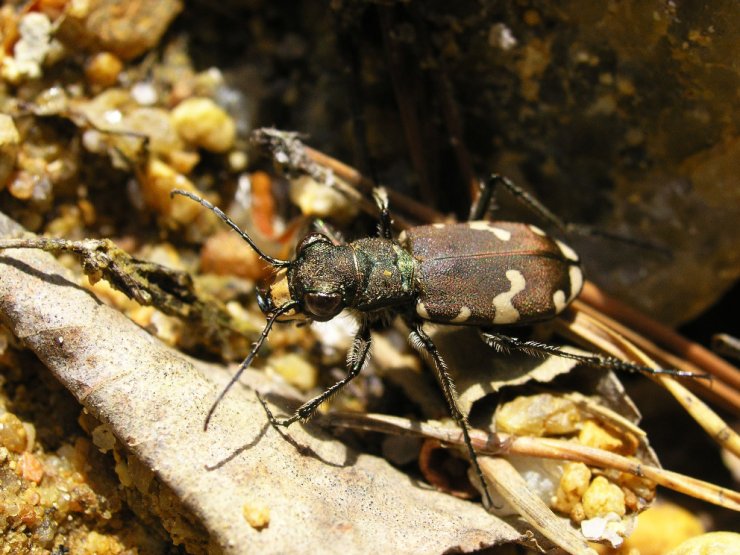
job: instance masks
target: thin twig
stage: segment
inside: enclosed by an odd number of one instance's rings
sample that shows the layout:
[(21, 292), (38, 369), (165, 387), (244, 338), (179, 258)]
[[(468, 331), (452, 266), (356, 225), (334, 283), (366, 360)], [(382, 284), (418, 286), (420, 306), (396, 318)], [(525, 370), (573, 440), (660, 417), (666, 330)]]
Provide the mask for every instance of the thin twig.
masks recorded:
[(480, 464), (485, 476), (494, 483), (497, 491), (511, 507), (535, 529), (567, 553), (581, 555), (596, 555), (596, 551), (589, 547), (587, 541), (580, 533), (552, 511), (537, 494), (532, 491), (526, 481), (513, 465), (504, 458), (494, 457), (480, 457)]
[[(350, 166), (318, 150), (305, 146), (306, 154), (316, 163), (333, 171), (335, 175), (354, 187), (369, 193), (373, 187), (380, 186)], [(445, 221), (444, 215), (430, 207), (390, 188), (386, 188), (390, 202), (394, 209), (401, 211), (424, 223), (433, 223)], [(406, 228), (411, 224), (399, 225), (399, 227)], [(394, 219), (399, 220), (395, 215)]]
[[(579, 299), (592, 308), (621, 323), (624, 327), (641, 334), (646, 338), (667, 349), (726, 383), (736, 390), (740, 390), (740, 369), (727, 362), (695, 342), (691, 342), (679, 334), (644, 314), (607, 295), (592, 283), (586, 282)], [(653, 356), (651, 352), (632, 337), (628, 338)], [(623, 335), (628, 335), (620, 330)]]
[[(570, 310), (574, 317), (570, 320), (560, 319), (556, 325), (562, 328), (579, 341), (587, 343), (614, 356), (627, 358), (652, 367), (660, 367), (638, 347), (614, 330), (610, 322), (600, 320), (587, 312), (579, 309), (578, 305)], [(740, 457), (740, 436), (733, 430), (709, 407), (679, 382), (666, 376), (655, 376), (655, 380), (665, 387), (708, 434), (718, 443)]]
[(80, 260), (81, 266), (91, 285), (102, 279), (113, 288), (143, 306), (152, 306), (165, 314), (183, 319), (199, 331), (193, 336), (198, 338), (200, 344), (220, 353), (225, 344), (232, 344), (233, 337), (254, 336), (257, 330), (248, 322), (240, 320), (231, 315), (220, 301), (197, 290), (190, 274), (152, 262), (136, 259), (120, 248), (111, 239), (85, 239), (77, 241), (58, 238), (34, 237), (0, 239), (0, 251), (14, 249), (39, 249), (55, 254), (66, 252), (74, 255)]
[[(711, 399), (720, 404), (728, 410), (737, 414), (740, 413), (740, 390), (723, 381), (723, 377), (728, 375), (727, 371), (738, 372), (736, 368), (721, 360), (724, 369), (717, 372), (718, 366), (707, 359), (704, 364), (696, 364), (673, 354), (660, 347), (639, 333), (611, 318), (579, 298), (571, 307), (572, 313), (584, 313), (600, 323), (644, 352), (652, 359), (658, 362), (660, 366), (699, 374), (706, 373), (713, 376), (713, 381), (697, 380), (690, 384), (690, 388), (701, 392), (702, 396)], [(570, 327), (567, 321), (561, 320), (557, 327), (571, 339), (578, 341), (580, 332), (572, 330), (568, 333)], [(701, 347), (682, 338), (680, 338), (695, 347), (701, 349)]]
[[(365, 212), (372, 215), (377, 215), (377, 207), (362, 192), (368, 193), (375, 187), (380, 186), (350, 166), (304, 144), (297, 133), (283, 131), (271, 128), (262, 128), (251, 132), (250, 139), (253, 144), (268, 152), (273, 160), (288, 171), (300, 172), (310, 176), (316, 181), (341, 193), (354, 202)], [(443, 216), (421, 203), (388, 188), (389, 198), (394, 208), (425, 222), (443, 221)], [(394, 215), (395, 226), (403, 230), (412, 225), (402, 217)]]
[[(495, 456), (518, 455), (577, 462), (600, 468), (614, 469), (651, 480), (660, 485), (731, 510), (740, 511), (740, 493), (723, 487), (654, 466), (644, 464), (639, 461), (601, 449), (582, 445), (571, 441), (547, 438), (521, 437), (501, 433), (489, 434), (475, 428), (471, 433), (471, 439), (478, 454)], [(431, 423), (418, 422), (399, 417), (375, 414), (356, 414), (334, 413), (321, 418), (328, 425), (398, 435), (407, 435), (436, 439), (449, 444), (463, 446), (462, 433), (457, 428)]]

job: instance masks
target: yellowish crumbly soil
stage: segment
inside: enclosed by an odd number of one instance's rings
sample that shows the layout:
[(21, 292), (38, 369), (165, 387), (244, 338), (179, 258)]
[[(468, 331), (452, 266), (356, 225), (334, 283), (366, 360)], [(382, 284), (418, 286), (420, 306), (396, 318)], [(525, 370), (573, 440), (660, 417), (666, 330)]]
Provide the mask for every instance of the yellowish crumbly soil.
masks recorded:
[(113, 464), (86, 437), (75, 421), (80, 409), (75, 400), (49, 376), (39, 362), (26, 352), (14, 349), (9, 334), (0, 328), (0, 335), (5, 348), (0, 353), (0, 477), (0, 554), (26, 555), (61, 554), (160, 554), (175, 552), (165, 534), (149, 521), (145, 526), (126, 506), (124, 500), (125, 492), (110, 469)]

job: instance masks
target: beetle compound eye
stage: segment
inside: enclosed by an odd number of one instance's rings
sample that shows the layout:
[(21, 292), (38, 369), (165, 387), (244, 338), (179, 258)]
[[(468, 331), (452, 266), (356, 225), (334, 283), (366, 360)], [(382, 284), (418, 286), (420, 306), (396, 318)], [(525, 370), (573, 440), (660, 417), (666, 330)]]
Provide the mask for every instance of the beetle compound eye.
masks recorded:
[(342, 309), (342, 298), (340, 293), (328, 293), (314, 292), (312, 293), (307, 293), (304, 297), (305, 310), (310, 313), (316, 320), (321, 321), (329, 320), (338, 314)]
[(323, 242), (331, 244), (331, 240), (326, 236), (318, 232), (314, 232), (307, 235), (302, 239), (297, 248), (297, 252), (300, 253), (309, 246), (315, 243), (319, 242)]

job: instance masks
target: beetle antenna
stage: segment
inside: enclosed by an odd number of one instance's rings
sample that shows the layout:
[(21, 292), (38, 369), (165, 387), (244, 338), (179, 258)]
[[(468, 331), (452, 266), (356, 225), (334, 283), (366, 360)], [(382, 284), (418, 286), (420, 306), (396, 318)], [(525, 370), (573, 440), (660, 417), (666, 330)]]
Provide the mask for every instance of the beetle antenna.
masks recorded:
[(208, 411), (204, 424), (204, 431), (207, 431), (211, 419), (217, 407), (230, 389), (235, 384), (246, 369), (250, 366), (268, 335), (277, 318), (299, 305), (297, 301), (293, 301), (285, 304), (279, 308), (269, 317), (263, 330), (260, 336), (254, 345), (251, 351), (239, 367), (234, 375), (218, 396)]
[(174, 189), (170, 193), (171, 198), (177, 195), (184, 196), (200, 204), (214, 213), (241, 236), (254, 250), (260, 257), (274, 267), (284, 267), (289, 266), (292, 262), (274, 258), (268, 255), (261, 250), (247, 233), (244, 231), (234, 222), (220, 209), (208, 201), (190, 192), (178, 189)]

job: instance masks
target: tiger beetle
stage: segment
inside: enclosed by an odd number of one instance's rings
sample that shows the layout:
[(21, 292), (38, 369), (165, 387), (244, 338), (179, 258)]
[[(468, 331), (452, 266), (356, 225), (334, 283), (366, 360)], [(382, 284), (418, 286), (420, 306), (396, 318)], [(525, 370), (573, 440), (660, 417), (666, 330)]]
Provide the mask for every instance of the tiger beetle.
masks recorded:
[(579, 257), (570, 247), (533, 225), (516, 222), (482, 220), (489, 210), (495, 188), (502, 185), (537, 214), (559, 229), (593, 233), (592, 229), (565, 224), (538, 201), (504, 177), (494, 174), (482, 184), (481, 192), (473, 206), (468, 223), (436, 224), (413, 227), (393, 238), (387, 194), (382, 188), (375, 189), (373, 195), (379, 211), (379, 236), (358, 239), (347, 244), (338, 244), (325, 234), (313, 232), (301, 239), (294, 260), (279, 260), (264, 253), (249, 236), (215, 206), (190, 192), (175, 189), (172, 194), (183, 195), (207, 207), (244, 238), (260, 257), (275, 269), (270, 285), (258, 293), (258, 304), (267, 317), (266, 326), (247, 357), (212, 405), (205, 420), (205, 430), (222, 398), (251, 364), (276, 321), (329, 321), (347, 308), (359, 315), (360, 325), (348, 356), (348, 374), (328, 389), (299, 407), (291, 417), (277, 419), (258, 395), (273, 426), (285, 426), (311, 418), (321, 404), (358, 375), (367, 359), (371, 343), (370, 327), (401, 317), (410, 330), (410, 342), (415, 349), (430, 356), (452, 416), (462, 433), (473, 466), (490, 505), (491, 498), (471, 442), (467, 417), (459, 408), (456, 391), (447, 366), (429, 335), (423, 329), (424, 322), (477, 327), (483, 342), (500, 351), (520, 351), (540, 356), (553, 355), (606, 369), (694, 378), (693, 373), (669, 369), (655, 369), (600, 355), (583, 355), (566, 352), (555, 346), (508, 336), (505, 330), (551, 319), (562, 312), (580, 293), (584, 280)]

